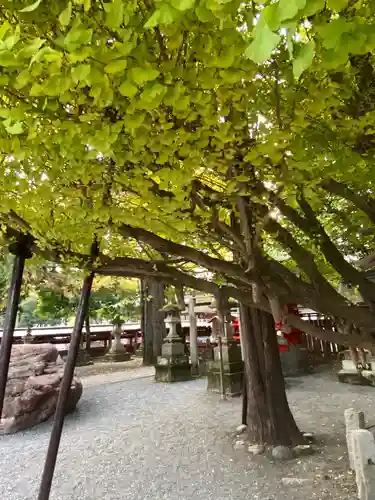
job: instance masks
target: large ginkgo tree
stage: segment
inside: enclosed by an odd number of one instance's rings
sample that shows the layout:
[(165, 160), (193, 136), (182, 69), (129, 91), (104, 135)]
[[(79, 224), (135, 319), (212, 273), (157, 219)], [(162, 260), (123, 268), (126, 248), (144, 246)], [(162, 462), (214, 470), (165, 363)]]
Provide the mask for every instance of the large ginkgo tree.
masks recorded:
[[(186, 286), (237, 299), (242, 303), (246, 373), (249, 391), (249, 437), (255, 442), (291, 444), (302, 439), (287, 406), (271, 313), (280, 320), (284, 303), (299, 303), (336, 319), (340, 331), (323, 331), (308, 327), (317, 336), (353, 346), (373, 345), (375, 285), (354, 262), (374, 251), (375, 198), (373, 165), (375, 140), (374, 5), (371, 1), (321, 0), (238, 1), (234, 0), (135, 0), (51, 2), (4, 1), (0, 9), (0, 86), (1, 218), (4, 237), (10, 239), (25, 231), (34, 237), (33, 250), (47, 258), (93, 268), (103, 274), (158, 278), (166, 283)], [(347, 299), (337, 291), (342, 282), (359, 291), (361, 306)], [(90, 263), (89, 248), (94, 238), (99, 242), (100, 253), (94, 264)], [(301, 326), (299, 318), (287, 317), (288, 322)]]

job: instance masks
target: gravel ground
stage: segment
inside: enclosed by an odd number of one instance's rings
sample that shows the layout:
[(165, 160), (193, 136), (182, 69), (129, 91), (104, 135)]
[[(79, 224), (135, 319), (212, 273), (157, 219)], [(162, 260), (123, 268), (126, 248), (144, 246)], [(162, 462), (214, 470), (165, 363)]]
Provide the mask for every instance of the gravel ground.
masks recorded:
[(141, 358), (135, 358), (125, 362), (107, 362), (103, 363), (97, 362), (91, 365), (86, 366), (76, 367), (75, 371), (75, 375), (81, 379), (86, 387), (105, 384), (154, 376), (155, 371), (153, 366), (143, 366)]
[[(51, 500), (237, 500), (355, 499), (353, 477), (347, 473), (347, 459), (344, 440), (343, 412), (346, 408), (354, 406), (365, 411), (365, 415), (373, 417), (375, 410), (374, 389), (342, 385), (338, 383), (332, 374), (322, 373), (290, 380), (288, 392), (290, 401), (300, 427), (305, 431), (313, 431), (318, 439), (318, 452), (313, 456), (281, 464), (272, 463), (264, 457), (250, 458), (246, 451), (233, 449), (233, 432), (240, 420), (241, 404), (239, 400), (220, 402), (217, 396), (205, 393), (205, 380), (199, 380), (171, 385), (155, 384), (152, 378), (117, 381), (103, 385), (103, 376), (89, 378), (78, 410), (66, 419), (52, 491)], [(39, 481), (52, 423), (45, 423), (29, 431), (0, 438), (0, 499), (5, 500), (36, 500)], [(286, 477), (304, 479), (302, 484), (285, 486), (281, 480)]]

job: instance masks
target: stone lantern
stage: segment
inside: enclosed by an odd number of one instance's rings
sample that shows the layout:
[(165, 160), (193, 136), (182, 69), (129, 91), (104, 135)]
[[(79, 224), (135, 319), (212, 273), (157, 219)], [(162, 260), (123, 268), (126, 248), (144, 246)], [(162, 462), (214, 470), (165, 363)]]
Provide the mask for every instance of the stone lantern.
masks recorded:
[(168, 330), (168, 334), (163, 340), (161, 356), (158, 356), (155, 368), (155, 380), (159, 382), (173, 382), (189, 380), (191, 377), (191, 369), (188, 356), (185, 352), (185, 346), (182, 339), (177, 332), (178, 325), (182, 324), (180, 315), (181, 311), (180, 307), (176, 304), (168, 304), (161, 309), (166, 314), (165, 323)]
[(115, 322), (113, 330), (113, 338), (110, 349), (104, 358), (105, 361), (116, 362), (121, 362), (130, 360), (131, 354), (127, 352), (125, 347), (121, 341), (122, 331), (122, 326), (121, 322)]
[(27, 331), (24, 337), (23, 338), (23, 343), (29, 344), (33, 343), (33, 339), (32, 330), (31, 326), (28, 326), (27, 329)]
[(207, 377), (208, 383), (207, 390), (215, 392), (220, 392), (221, 388), (220, 381), (220, 348), (218, 345), (218, 337), (221, 337), (222, 344), (221, 349), (222, 358), (224, 371), (223, 376), (224, 387), (226, 395), (231, 396), (241, 395), (243, 390), (244, 365), (241, 353), (241, 348), (233, 338), (232, 315), (231, 317), (230, 305), (227, 299), (219, 298), (211, 304), (216, 308), (216, 314), (211, 321), (212, 336), (214, 344), (214, 360), (209, 363)]

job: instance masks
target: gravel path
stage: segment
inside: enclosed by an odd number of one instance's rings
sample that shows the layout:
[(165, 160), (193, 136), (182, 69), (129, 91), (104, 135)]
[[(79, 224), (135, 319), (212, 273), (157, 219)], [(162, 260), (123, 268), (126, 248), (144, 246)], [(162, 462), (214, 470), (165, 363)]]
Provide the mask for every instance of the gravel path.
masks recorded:
[[(102, 381), (88, 383), (78, 410), (66, 420), (53, 487), (52, 500), (241, 500), (354, 499), (353, 477), (346, 473), (347, 460), (344, 442), (343, 410), (353, 405), (364, 410), (372, 425), (375, 421), (374, 389), (340, 385), (332, 375), (324, 373), (292, 380), (288, 392), (297, 420), (303, 430), (315, 432), (322, 445), (316, 455), (283, 464), (273, 464), (263, 457), (250, 458), (244, 450), (234, 451), (232, 444), (232, 434), (240, 419), (241, 405), (239, 400), (220, 402), (215, 395), (206, 394), (204, 379), (172, 385), (155, 384), (152, 378), (129, 380), (103, 385)], [(48, 441), (51, 423), (45, 423), (30, 431), (0, 438), (0, 499), (5, 500), (36, 500), (39, 481)], [(285, 477), (306, 479), (302, 485), (284, 486), (280, 480)]]

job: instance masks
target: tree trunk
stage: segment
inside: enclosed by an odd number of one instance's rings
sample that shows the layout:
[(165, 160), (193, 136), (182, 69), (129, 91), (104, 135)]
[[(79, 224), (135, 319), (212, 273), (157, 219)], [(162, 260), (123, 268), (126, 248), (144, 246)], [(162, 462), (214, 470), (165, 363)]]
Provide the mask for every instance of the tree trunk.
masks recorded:
[(144, 342), (143, 365), (153, 365), (156, 361), (157, 356), (160, 356), (163, 339), (166, 333), (164, 322), (164, 313), (160, 311), (164, 304), (164, 288), (163, 284), (155, 280), (149, 279), (142, 280), (142, 319), (144, 338)]
[(241, 305), (241, 326), (242, 330), (247, 394), (247, 418), (248, 438), (253, 444), (293, 446), (304, 443), (304, 439), (296, 424), (289, 407), (285, 391), (285, 387), (273, 318), (271, 314)]

